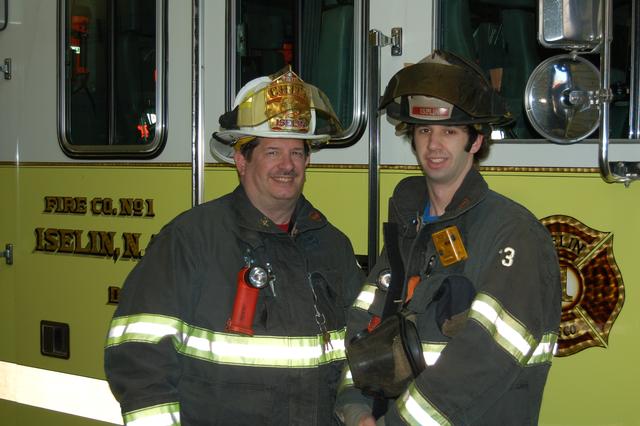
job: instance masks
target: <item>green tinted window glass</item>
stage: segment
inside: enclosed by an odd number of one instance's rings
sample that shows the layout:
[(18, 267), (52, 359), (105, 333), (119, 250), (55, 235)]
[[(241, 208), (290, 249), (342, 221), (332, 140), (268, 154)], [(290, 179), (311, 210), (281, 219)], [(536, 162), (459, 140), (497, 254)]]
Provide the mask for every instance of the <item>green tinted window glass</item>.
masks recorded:
[(75, 156), (117, 156), (130, 157), (156, 155), (162, 147), (164, 121), (162, 115), (164, 70), (162, 69), (163, 43), (157, 34), (163, 34), (162, 28), (163, 2), (159, 0), (65, 0), (60, 3), (61, 26), (64, 30), (61, 41), (64, 50), (61, 54), (61, 144), (66, 153)]
[(364, 42), (361, 14), (363, 5), (357, 0), (238, 0), (229, 4), (234, 9), (236, 18), (235, 33), (232, 37), (236, 42), (232, 56), (235, 67), (233, 95), (246, 83), (256, 77), (272, 74), (288, 64), (303, 80), (320, 88), (329, 98), (344, 128), (354, 136), (361, 125), (360, 113), (363, 109), (363, 73), (355, 72), (361, 68), (361, 49)]

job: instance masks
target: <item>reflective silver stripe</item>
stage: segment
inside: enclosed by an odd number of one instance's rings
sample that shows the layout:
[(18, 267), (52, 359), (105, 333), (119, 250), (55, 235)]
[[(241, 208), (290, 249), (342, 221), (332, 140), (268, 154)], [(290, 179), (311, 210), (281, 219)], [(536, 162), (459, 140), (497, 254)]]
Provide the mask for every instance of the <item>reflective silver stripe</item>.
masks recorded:
[(315, 367), (346, 358), (344, 345), (345, 329), (330, 332), (330, 345), (323, 351), (323, 335), (295, 337), (285, 336), (246, 336), (212, 331), (191, 326), (177, 319), (158, 315), (143, 314), (113, 319), (106, 347), (129, 342), (138, 342), (157, 343), (164, 337), (172, 337), (174, 345), (177, 351), (186, 355), (210, 361), (215, 363), (262, 367), (292, 367), (296, 368)]
[(31, 367), (0, 361), (0, 399), (45, 409), (119, 425), (123, 424), (119, 405), (113, 396), (106, 381), (75, 375)]
[(173, 337), (181, 341), (188, 328), (185, 323), (178, 319), (166, 316), (141, 314), (136, 315), (114, 318), (111, 323), (106, 347), (120, 344), (126, 342), (138, 342), (157, 343), (163, 338), (169, 336)]
[(422, 342), (422, 349), (424, 358), (427, 366), (431, 366), (436, 364), (436, 363), (439, 358), (442, 351), (445, 347), (447, 343)]
[(415, 382), (412, 382), (408, 389), (397, 399), (396, 404), (399, 414), (406, 423), (412, 426), (441, 426), (450, 425), (449, 420), (442, 414), (430, 403), (426, 397), (422, 395), (415, 385)]
[(527, 365), (535, 365), (544, 363), (551, 362), (554, 354), (557, 348), (557, 343), (558, 335), (555, 333), (548, 333), (543, 335), (540, 342), (534, 351), (531, 357), (527, 363)]
[(506, 311), (497, 300), (485, 293), (478, 293), (471, 307), (469, 318), (472, 318), (479, 322), (489, 333), (499, 346), (504, 349), (520, 363), (525, 363), (531, 355), (532, 346), (536, 344), (536, 340), (520, 322)]
[(177, 350), (185, 354), (217, 363), (251, 366), (268, 367), (315, 367), (338, 360), (345, 360), (345, 349), (344, 344), (345, 330), (335, 331), (330, 332), (331, 344), (323, 353), (323, 340), (322, 335), (307, 337), (289, 337), (255, 336), (251, 337), (225, 333), (220, 333), (197, 329), (192, 329), (192, 334), (187, 337), (185, 343)]
[(338, 387), (338, 393), (342, 392), (345, 388), (354, 386), (354, 382), (353, 379), (352, 374), (348, 366), (349, 365), (346, 365), (342, 372)]
[(360, 293), (353, 304), (353, 307), (361, 309), (366, 311), (370, 307), (374, 300), (376, 288), (378, 288), (374, 285), (369, 283), (365, 283), (362, 288)]
[(174, 403), (169, 403), (146, 408), (123, 414), (126, 426), (180, 426), (180, 404), (176, 402)]

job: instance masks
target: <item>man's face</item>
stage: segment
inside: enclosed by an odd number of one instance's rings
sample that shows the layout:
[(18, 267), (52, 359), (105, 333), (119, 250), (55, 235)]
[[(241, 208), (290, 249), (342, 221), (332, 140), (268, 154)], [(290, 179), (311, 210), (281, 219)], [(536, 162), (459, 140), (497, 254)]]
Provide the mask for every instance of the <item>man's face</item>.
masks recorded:
[(254, 149), (249, 162), (239, 151), (235, 155), (235, 162), (243, 185), (250, 199), (258, 209), (265, 213), (289, 208), (295, 204), (302, 191), (305, 178), (305, 169), (309, 162), (309, 157), (305, 152), (304, 141), (300, 139), (274, 138), (260, 138), (258, 145)]
[(414, 142), (416, 155), (427, 177), (430, 184), (445, 186), (450, 186), (456, 189), (462, 181), (473, 164), (473, 154), (481, 148), (482, 136), (478, 136), (472, 145), (469, 152), (465, 151), (469, 136), (467, 128), (463, 126), (429, 125), (416, 125), (414, 131)]

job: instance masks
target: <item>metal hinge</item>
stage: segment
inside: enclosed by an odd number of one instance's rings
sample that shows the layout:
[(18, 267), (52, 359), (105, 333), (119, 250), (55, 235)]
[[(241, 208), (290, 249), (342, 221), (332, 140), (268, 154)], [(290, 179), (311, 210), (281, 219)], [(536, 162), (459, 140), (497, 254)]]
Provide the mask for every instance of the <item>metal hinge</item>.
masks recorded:
[(5, 58), (3, 64), (0, 64), (0, 70), (4, 75), (4, 79), (9, 81), (12, 77), (12, 71), (11, 62), (12, 64), (11, 58)]
[(380, 31), (376, 30), (370, 30), (370, 44), (383, 47), (391, 44), (391, 56), (402, 56), (402, 27), (395, 27), (391, 29), (391, 37), (384, 35)]
[(6, 244), (5, 249), (4, 251), (0, 252), (0, 257), (4, 257), (7, 265), (12, 265), (13, 263), (13, 245), (11, 244)]

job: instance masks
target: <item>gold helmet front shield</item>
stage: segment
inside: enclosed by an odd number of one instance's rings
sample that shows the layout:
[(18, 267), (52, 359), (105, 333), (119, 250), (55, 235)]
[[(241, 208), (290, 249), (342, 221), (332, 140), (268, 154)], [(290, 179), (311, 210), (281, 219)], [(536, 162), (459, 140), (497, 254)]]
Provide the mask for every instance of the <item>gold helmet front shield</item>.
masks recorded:
[(258, 137), (271, 138), (287, 138), (302, 139), (311, 149), (317, 149), (329, 142), (332, 136), (339, 134), (343, 129), (326, 95), (316, 87), (303, 81), (288, 66), (274, 75), (258, 77), (245, 84), (238, 93), (233, 109), (222, 114), (219, 119), (220, 130), (212, 133), (211, 149), (215, 156), (232, 163), (233, 149), (238, 150), (241, 146)]
[(305, 133), (309, 131), (311, 119), (311, 110), (324, 115), (338, 130), (342, 130), (338, 119), (326, 96), (317, 88), (304, 82), (289, 68), (286, 68), (272, 77), (273, 81), (269, 84), (248, 95), (245, 99), (240, 102), (237, 108), (237, 119), (236, 123), (239, 128), (248, 127), (256, 127), (268, 121), (270, 131), (277, 132), (284, 132)]

